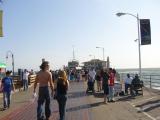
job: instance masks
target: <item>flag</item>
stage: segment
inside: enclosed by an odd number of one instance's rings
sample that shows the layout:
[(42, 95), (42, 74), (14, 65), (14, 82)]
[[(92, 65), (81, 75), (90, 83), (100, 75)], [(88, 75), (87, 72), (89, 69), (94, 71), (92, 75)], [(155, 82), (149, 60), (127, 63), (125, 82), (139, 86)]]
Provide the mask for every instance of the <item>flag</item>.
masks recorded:
[(141, 39), (141, 45), (146, 45), (151, 44), (151, 35), (150, 24), (150, 20), (148, 19), (140, 19), (140, 25)]
[(0, 37), (3, 37), (3, 31), (2, 22), (3, 16), (3, 12), (4, 11), (0, 10)]

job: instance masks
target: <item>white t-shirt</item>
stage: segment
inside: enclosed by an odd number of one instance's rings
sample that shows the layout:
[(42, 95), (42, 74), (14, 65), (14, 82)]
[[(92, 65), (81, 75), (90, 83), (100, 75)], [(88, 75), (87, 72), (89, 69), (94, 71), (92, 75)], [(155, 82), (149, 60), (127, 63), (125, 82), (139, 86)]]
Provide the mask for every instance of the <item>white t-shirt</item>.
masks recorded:
[(93, 71), (89, 71), (89, 75), (94, 81), (96, 73), (93, 69)]
[(131, 84), (131, 83), (133, 79), (130, 77), (129, 79), (128, 76), (125, 80), (125, 84)]
[(28, 80), (29, 72), (24, 72), (23, 74), (23, 78), (24, 80)]

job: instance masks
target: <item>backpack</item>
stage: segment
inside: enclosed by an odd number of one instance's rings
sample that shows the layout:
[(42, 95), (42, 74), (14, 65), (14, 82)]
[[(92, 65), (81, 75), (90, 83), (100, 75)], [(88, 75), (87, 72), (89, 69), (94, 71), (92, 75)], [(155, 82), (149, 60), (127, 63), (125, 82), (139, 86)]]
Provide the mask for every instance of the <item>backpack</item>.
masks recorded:
[(12, 79), (10, 77), (6, 77), (2, 80), (2, 84), (3, 83), (5, 87), (11, 87), (12, 85)]
[(119, 94), (119, 96), (124, 96), (125, 95), (124, 91), (121, 91)]

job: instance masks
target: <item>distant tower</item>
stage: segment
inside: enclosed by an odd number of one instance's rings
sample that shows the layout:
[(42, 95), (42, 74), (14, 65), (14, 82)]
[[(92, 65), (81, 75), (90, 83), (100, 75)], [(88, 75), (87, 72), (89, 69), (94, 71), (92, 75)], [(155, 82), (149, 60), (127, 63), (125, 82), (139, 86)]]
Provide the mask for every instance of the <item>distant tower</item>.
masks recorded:
[(45, 58), (42, 58), (42, 64), (45, 60)]
[(72, 46), (73, 48), (73, 60), (75, 60), (75, 56), (74, 45)]
[(107, 69), (111, 68), (110, 67), (109, 55), (107, 58)]

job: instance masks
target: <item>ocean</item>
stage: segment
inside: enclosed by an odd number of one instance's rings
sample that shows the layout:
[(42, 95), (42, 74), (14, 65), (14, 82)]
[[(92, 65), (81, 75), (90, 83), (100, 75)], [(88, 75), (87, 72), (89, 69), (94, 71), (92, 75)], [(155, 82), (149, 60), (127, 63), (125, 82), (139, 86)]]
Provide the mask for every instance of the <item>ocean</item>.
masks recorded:
[[(160, 68), (142, 68), (142, 75), (160, 75)], [(131, 73), (135, 74), (139, 72), (139, 69), (133, 68), (135, 69), (115, 69), (120, 73)]]

